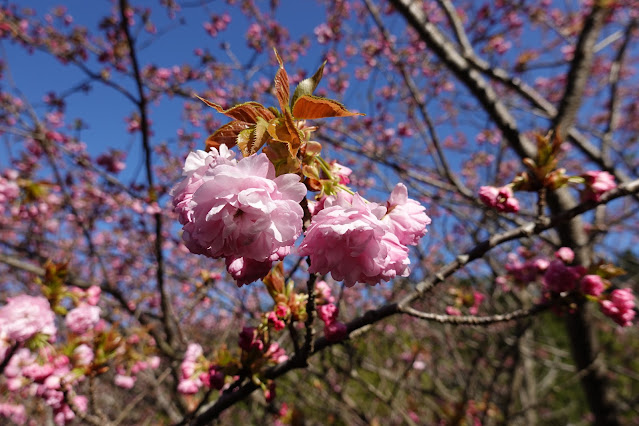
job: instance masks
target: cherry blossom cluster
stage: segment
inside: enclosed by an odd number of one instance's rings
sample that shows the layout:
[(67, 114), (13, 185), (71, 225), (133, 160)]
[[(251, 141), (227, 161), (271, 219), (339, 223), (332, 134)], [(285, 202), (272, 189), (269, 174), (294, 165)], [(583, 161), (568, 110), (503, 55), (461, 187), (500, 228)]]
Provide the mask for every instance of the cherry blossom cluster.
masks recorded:
[(499, 188), (491, 186), (481, 186), (479, 192), (479, 198), (484, 204), (501, 212), (511, 212), (515, 213), (519, 211), (519, 201), (514, 196), (513, 189), (509, 186), (504, 186)]
[[(55, 342), (57, 331), (55, 324), (55, 315), (47, 299), (38, 296), (19, 295), (8, 299), (8, 303), (0, 308), (0, 360), (5, 367), (3, 371), (7, 388), (12, 394), (19, 395), (23, 390), (43, 399), (43, 401), (53, 409), (55, 424), (62, 425), (74, 419), (76, 410), (86, 411), (87, 397), (74, 395), (70, 398), (64, 395), (71, 390), (73, 385), (85, 378), (72, 368), (86, 364), (88, 357), (81, 354), (87, 349), (92, 352), (91, 348), (78, 346), (72, 359), (56, 351), (46, 343)], [(11, 404), (3, 404), (5, 410), (0, 410), (0, 414), (11, 418), (17, 423), (22, 424), (24, 419), (21, 415), (23, 410)]]
[[(223, 144), (219, 149), (213, 148), (208, 152), (199, 151), (188, 154), (183, 171), (184, 179), (172, 189), (174, 208), (183, 227), (183, 240), (191, 252), (214, 258), (225, 258), (227, 269), (239, 285), (250, 283), (265, 276), (274, 263), (292, 252), (293, 245), (302, 232), (303, 210), (299, 203), (306, 197), (307, 189), (296, 174), (288, 173), (276, 176), (274, 167), (264, 153), (235, 160), (232, 152)], [(408, 245), (416, 245), (426, 233), (430, 220), (421, 204), (407, 197), (407, 188), (402, 184), (397, 184), (385, 206), (369, 202), (358, 195), (342, 191), (332, 196), (325, 196), (313, 207), (311, 223), (297, 253), (302, 256), (310, 256), (310, 271), (324, 274), (331, 273), (334, 279), (343, 281), (348, 287), (358, 282), (373, 284), (409, 274)], [(350, 169), (337, 165), (335, 175), (340, 183), (347, 181)]]
[[(550, 298), (554, 295), (572, 293), (582, 294), (591, 300), (598, 302), (602, 312), (618, 324), (622, 326), (630, 326), (635, 316), (635, 298), (631, 288), (625, 288), (613, 289), (611, 283), (606, 277), (611, 274), (607, 268), (598, 266), (593, 270), (589, 270), (580, 265), (572, 265), (574, 258), (574, 253), (569, 247), (562, 247), (555, 252), (555, 259), (550, 260), (538, 257), (531, 257), (523, 262), (514, 254), (510, 254), (506, 268), (508, 275), (497, 278), (497, 282), (505, 288), (508, 278), (519, 284), (524, 285), (535, 282), (540, 281), (546, 296)], [(521, 253), (527, 256), (526, 250)]]
[(614, 177), (606, 171), (590, 171), (578, 176), (567, 176), (565, 168), (558, 168), (559, 159), (563, 154), (562, 141), (556, 132), (551, 131), (545, 135), (536, 135), (537, 145), (537, 153), (536, 158), (524, 158), (523, 163), (527, 166), (527, 170), (518, 173), (510, 183), (502, 187), (486, 186), (481, 186), (479, 190), (479, 199), (486, 205), (501, 212), (517, 213), (520, 208), (519, 202), (514, 196), (514, 191), (522, 191), (537, 192), (539, 196), (538, 213), (543, 214), (546, 191), (553, 191), (568, 185), (584, 185), (579, 189), (581, 201), (592, 200), (599, 202), (604, 193), (616, 188)]
[[(41, 296), (20, 295), (8, 298), (6, 304), (0, 308), (0, 362), (4, 367), (3, 372), (9, 394), (5, 396), (10, 400), (0, 403), (0, 415), (20, 425), (26, 422), (24, 407), (15, 403), (21, 401), (25, 393), (38, 397), (52, 409), (55, 424), (64, 425), (74, 420), (77, 415), (87, 411), (88, 397), (76, 394), (75, 389), (88, 375), (104, 373), (107, 360), (122, 353), (122, 348), (118, 342), (122, 339), (107, 330), (107, 323), (101, 319), (101, 309), (98, 304), (102, 292), (97, 285), (83, 289), (63, 286), (55, 279), (56, 270), (63, 275), (65, 269), (58, 269), (54, 264), (47, 264), (50, 275), (47, 281), (43, 283), (43, 292), (51, 297), (52, 302)], [(131, 388), (135, 380), (134, 374), (145, 369), (159, 366), (159, 358), (155, 356), (146, 359), (138, 358), (132, 371), (125, 376), (120, 364), (116, 369), (115, 384), (125, 388)], [(56, 313), (64, 316), (64, 320), (58, 324), (63, 326), (65, 340), (58, 340), (59, 331), (56, 325)], [(69, 309), (58, 303), (64, 299), (70, 299), (74, 306)]]
[(345, 324), (337, 320), (339, 309), (335, 304), (335, 299), (332, 295), (332, 291), (329, 285), (324, 281), (319, 281), (316, 285), (315, 291), (316, 295), (316, 300), (318, 315), (324, 324), (324, 334), (328, 341), (340, 341), (347, 337), (347, 328)]
[[(178, 392), (187, 395), (197, 394), (202, 388), (222, 390), (227, 387), (226, 378), (229, 377), (236, 381), (240, 372), (257, 372), (265, 365), (273, 365), (285, 362), (288, 358), (285, 351), (275, 342), (266, 343), (265, 328), (244, 327), (239, 335), (238, 343), (241, 353), (239, 357), (234, 357), (225, 351), (220, 351), (215, 359), (210, 360), (205, 357), (201, 345), (194, 343), (189, 343), (180, 367), (180, 380), (178, 384)], [(266, 385), (263, 390), (268, 391)]]

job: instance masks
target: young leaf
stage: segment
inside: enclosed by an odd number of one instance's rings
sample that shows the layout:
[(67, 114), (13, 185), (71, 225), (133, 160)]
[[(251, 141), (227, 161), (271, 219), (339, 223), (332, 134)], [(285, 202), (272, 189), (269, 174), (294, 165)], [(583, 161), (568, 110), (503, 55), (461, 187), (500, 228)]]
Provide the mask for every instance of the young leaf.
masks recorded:
[(340, 102), (320, 97), (306, 95), (298, 98), (293, 107), (293, 116), (297, 119), (311, 119), (335, 117), (344, 117), (360, 115), (364, 115), (365, 114), (348, 111)]
[(268, 121), (276, 117), (269, 109), (256, 102), (248, 102), (236, 105), (226, 110), (225, 110), (219, 105), (202, 98), (196, 95), (199, 99), (209, 106), (213, 108), (218, 112), (236, 120), (248, 123), (254, 124), (257, 122), (257, 118), (260, 117)]
[(251, 124), (239, 121), (232, 121), (232, 122), (225, 124), (208, 137), (206, 141), (206, 149), (207, 151), (213, 148), (219, 148), (220, 144), (225, 144), (229, 149), (236, 145), (238, 136), (240, 132), (249, 128), (252, 127)]
[(297, 173), (300, 169), (301, 164), (298, 158), (294, 156), (291, 156), (290, 152), (284, 144), (270, 142), (263, 150), (275, 168), (277, 176), (288, 173)]
[(256, 153), (270, 138), (270, 137), (267, 131), (269, 123), (259, 117), (256, 125), (240, 133), (237, 139), (238, 146), (245, 158)]
[(314, 91), (319, 83), (323, 75), (323, 71), (326, 61), (319, 67), (319, 68), (313, 76), (309, 78), (305, 79), (299, 83), (294, 92), (293, 96), (291, 100), (291, 107), (293, 108), (298, 98), (302, 96), (308, 95), (312, 95)]
[(294, 157), (296, 156), (301, 145), (301, 142), (298, 131), (289, 113), (277, 119), (270, 122), (267, 130), (270, 136), (276, 141), (287, 144), (290, 155)]
[(276, 94), (282, 113), (286, 113), (286, 111), (290, 109), (289, 106), (290, 92), (288, 75), (284, 68), (283, 63), (281, 58), (275, 49), (274, 50), (279, 65), (279, 69), (276, 74), (274, 82)]

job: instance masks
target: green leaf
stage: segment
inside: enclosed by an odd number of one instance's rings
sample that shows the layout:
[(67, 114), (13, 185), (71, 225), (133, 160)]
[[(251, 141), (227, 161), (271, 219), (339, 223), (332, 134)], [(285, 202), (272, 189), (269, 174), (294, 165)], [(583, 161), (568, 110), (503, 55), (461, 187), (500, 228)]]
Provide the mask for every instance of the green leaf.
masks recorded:
[(293, 96), (291, 100), (291, 108), (293, 108), (298, 98), (302, 97), (300, 96), (312, 95), (314, 91), (318, 85), (323, 75), (323, 71), (326, 61), (319, 67), (319, 68), (312, 77), (302, 80), (297, 86), (294, 92)]
[(244, 157), (247, 157), (256, 153), (271, 137), (267, 131), (269, 123), (262, 118), (258, 118), (258, 121), (255, 126), (240, 132), (237, 138), (237, 143)]

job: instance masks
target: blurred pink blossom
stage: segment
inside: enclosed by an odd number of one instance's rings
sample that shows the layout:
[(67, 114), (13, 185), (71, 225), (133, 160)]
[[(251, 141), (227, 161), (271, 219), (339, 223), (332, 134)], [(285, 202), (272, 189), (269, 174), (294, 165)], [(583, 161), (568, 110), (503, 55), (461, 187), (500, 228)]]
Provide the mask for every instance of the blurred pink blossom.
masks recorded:
[(612, 291), (609, 300), (601, 300), (600, 305), (601, 309), (604, 314), (614, 320), (618, 324), (625, 327), (632, 325), (632, 321), (635, 316), (635, 300), (633, 292), (631, 288), (626, 288), (624, 289), (616, 289)]

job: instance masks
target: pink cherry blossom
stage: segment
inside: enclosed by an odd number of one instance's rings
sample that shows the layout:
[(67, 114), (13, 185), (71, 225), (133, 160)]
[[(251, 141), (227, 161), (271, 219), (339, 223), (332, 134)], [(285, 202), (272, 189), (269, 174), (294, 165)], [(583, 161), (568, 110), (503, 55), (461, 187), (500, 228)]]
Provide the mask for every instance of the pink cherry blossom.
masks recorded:
[(94, 358), (94, 354), (92, 349), (86, 344), (80, 344), (73, 352), (73, 358), (77, 361), (75, 361), (77, 365), (81, 365), (86, 366), (90, 365)]
[(616, 289), (611, 292), (609, 300), (601, 300), (600, 305), (601, 309), (604, 314), (614, 320), (618, 324), (622, 326), (630, 326), (635, 316), (635, 299), (631, 288), (626, 288), (624, 289)]
[(86, 304), (88, 305), (82, 305), (68, 312), (65, 319), (65, 323), (71, 332), (81, 335), (85, 333), (96, 325), (100, 319), (100, 315), (101, 309), (97, 306), (93, 306)]
[(47, 300), (43, 297), (36, 297), (25, 295), (19, 295), (8, 299), (8, 303), (0, 309), (0, 327), (6, 334), (9, 339), (22, 343), (37, 333), (47, 334), (52, 337), (56, 335), (55, 316)]
[(137, 378), (130, 376), (117, 374), (114, 378), (114, 384), (119, 387), (126, 389), (130, 389), (134, 387)]
[(213, 147), (209, 152), (200, 150), (189, 153), (185, 161), (183, 172), (184, 179), (172, 188), (170, 193), (173, 197), (174, 210), (179, 214), (178, 218), (181, 224), (185, 224), (192, 220), (192, 210), (190, 204), (192, 197), (195, 192), (203, 183), (212, 177), (207, 173), (217, 166), (223, 164), (236, 164), (234, 158), (234, 153), (227, 148), (226, 145), (221, 145), (219, 151)]
[(90, 305), (94, 306), (98, 304), (101, 293), (101, 289), (99, 286), (93, 285), (86, 290), (86, 298), (87, 296), (86, 302)]
[(382, 281), (388, 281), (396, 276), (408, 276), (410, 263), (407, 247), (400, 243), (397, 237), (381, 219), (386, 213), (386, 208), (373, 203), (368, 203), (357, 194), (353, 195), (351, 203), (341, 192), (336, 196), (327, 197), (324, 209), (314, 216), (298, 252), (302, 256), (310, 256), (311, 265), (309, 269), (312, 273), (331, 274), (335, 280), (343, 281), (346, 286), (353, 286), (357, 281), (374, 285)]
[(581, 291), (585, 294), (597, 297), (603, 293), (605, 286), (602, 278), (598, 275), (585, 275), (581, 280)]
[[(182, 220), (189, 221), (184, 226), (183, 238), (187, 246), (193, 253), (204, 254), (212, 258), (227, 257), (243, 257), (262, 262), (269, 260), (282, 249), (293, 245), (302, 230), (303, 211), (299, 204), (306, 194), (306, 188), (295, 174), (286, 174), (275, 177), (275, 168), (264, 153), (244, 158), (236, 163), (219, 164), (214, 167), (209, 167), (200, 185), (193, 184), (184, 186), (184, 191), (175, 190), (177, 197), (174, 201), (177, 210), (183, 207), (187, 211)], [(198, 186), (189, 201), (188, 193)]]
[(338, 321), (333, 322), (325, 325), (324, 333), (327, 340), (332, 342), (339, 341), (345, 339), (348, 335), (348, 330), (346, 324)]
[(278, 317), (275, 312), (272, 311), (267, 314), (267, 319), (269, 324), (273, 326), (273, 327), (276, 331), (280, 331), (284, 329), (286, 324), (285, 323), (285, 322)]
[(614, 176), (607, 172), (603, 171), (590, 171), (581, 176), (585, 179), (586, 186), (586, 190), (582, 193), (582, 197), (586, 199), (591, 199), (595, 201), (599, 201), (604, 193), (613, 189), (617, 186), (614, 180)]
[(519, 202), (514, 196), (512, 189), (508, 186), (498, 188), (491, 186), (481, 186), (479, 192), (479, 198), (484, 204), (501, 212), (513, 212), (515, 213), (519, 211)]
[(336, 305), (331, 303), (319, 306), (317, 310), (319, 317), (325, 324), (329, 324), (335, 321), (337, 317), (339, 311)]
[(564, 263), (569, 264), (573, 262), (575, 255), (573, 251), (573, 250), (568, 247), (562, 247), (556, 251), (554, 256), (558, 259), (562, 260)]
[(316, 298), (316, 303), (320, 304), (329, 303), (333, 303), (335, 300), (334, 296), (332, 296), (332, 291), (329, 285), (323, 280), (316, 282), (315, 288)]
[(554, 260), (550, 264), (545, 272), (543, 279), (544, 285), (548, 291), (557, 293), (574, 290), (580, 277), (585, 274), (585, 269), (580, 266), (571, 267), (565, 265), (562, 261)]
[(248, 284), (260, 279), (267, 275), (271, 268), (273, 262), (269, 260), (263, 261), (257, 261), (249, 258), (232, 256), (225, 259), (226, 265), (228, 273), (236, 280), (237, 287), (240, 287), (245, 284)]
[(13, 422), (20, 425), (25, 424), (27, 420), (25, 408), (23, 405), (15, 405), (7, 403), (0, 403), (0, 416), (8, 418)]
[(337, 177), (340, 183), (345, 185), (350, 183), (349, 177), (352, 173), (352, 169), (349, 168), (336, 162), (332, 162), (332, 171), (333, 175)]
[(262, 351), (264, 347), (264, 342), (260, 338), (257, 333), (256, 328), (252, 327), (244, 327), (240, 333), (238, 343), (239, 347), (245, 351), (249, 351), (253, 349), (260, 351)]
[(196, 394), (199, 390), (202, 385), (202, 381), (198, 378), (196, 379), (189, 379), (181, 380), (178, 385), (177, 390), (182, 394), (189, 395)]
[(387, 205), (387, 213), (382, 220), (388, 225), (391, 230), (398, 238), (401, 244), (408, 245), (416, 245), (419, 241), (427, 232), (426, 225), (431, 224), (431, 219), (426, 215), (424, 207), (416, 201), (408, 198), (408, 194), (406, 186), (402, 183), (398, 183), (391, 193)]
[(266, 351), (264, 355), (265, 358), (269, 359), (278, 364), (287, 361), (289, 357), (286, 354), (285, 349), (281, 347), (278, 343), (275, 342), (270, 344), (269, 348)]

